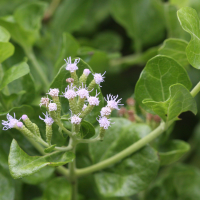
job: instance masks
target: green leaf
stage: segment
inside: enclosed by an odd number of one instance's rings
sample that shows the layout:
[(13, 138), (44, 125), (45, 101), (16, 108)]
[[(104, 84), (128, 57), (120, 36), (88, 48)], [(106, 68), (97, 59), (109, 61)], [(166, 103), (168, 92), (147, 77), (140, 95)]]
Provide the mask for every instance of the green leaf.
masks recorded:
[(159, 53), (160, 55), (164, 55), (168, 56), (172, 58), (181, 65), (184, 66), (188, 65), (189, 64), (187, 59), (186, 52), (186, 48), (188, 44), (185, 40), (177, 39), (169, 38), (171, 39), (166, 39), (161, 47), (160, 46)]
[[(66, 64), (60, 68), (60, 69), (58, 73), (54, 79), (50, 86), (50, 88), (59, 88), (60, 92), (64, 92), (66, 87), (67, 87), (66, 80), (66, 79), (71, 77), (70, 72), (65, 69), (66, 68)], [(99, 86), (95, 86), (97, 87), (91, 92), (90, 93), (91, 96), (95, 96), (97, 89), (97, 92), (100, 92), (99, 97), (100, 102), (99, 106), (95, 106), (93, 110), (85, 119), (85, 120), (90, 122), (91, 123), (95, 123), (98, 116), (102, 107), (103, 107), (104, 103), (103, 95), (102, 94)], [(78, 77), (80, 77), (82, 74), (84, 69), (90, 69), (90, 70), (93, 74), (93, 71), (90, 66), (81, 59), (80, 58), (80, 62), (77, 65), (79, 69), (76, 72)], [(62, 111), (66, 114), (70, 112), (69, 109), (69, 107), (68, 100), (62, 97), (60, 99), (62, 107)], [(93, 76), (91, 73), (88, 77), (87, 81), (87, 85), (93, 80)], [(74, 59), (71, 61), (74, 62)]]
[(86, 121), (82, 121), (81, 123), (80, 134), (81, 132), (81, 137), (84, 139), (88, 139), (94, 136), (95, 134), (95, 130), (93, 125)]
[(9, 158), (9, 166), (10, 172), (13, 178), (15, 179), (30, 175), (38, 171), (46, 166), (58, 166), (63, 165), (69, 162), (72, 162), (74, 158), (74, 154), (71, 152), (65, 152), (67, 153), (60, 152), (56, 152), (42, 156), (30, 156), (25, 153), (19, 146), (16, 141), (17, 140), (13, 140), (11, 144)]
[(0, 42), (8, 42), (10, 38), (10, 34), (4, 27), (0, 26)]
[(124, 27), (128, 34), (134, 42), (134, 47), (137, 52), (140, 52), (144, 46), (154, 44), (164, 38), (164, 29), (165, 31), (164, 22), (163, 7), (161, 3), (159, 1), (153, 0), (142, 0), (138, 1), (126, 0), (127, 1), (121, 0), (117, 0), (119, 1), (112, 0), (111, 3), (111, 13), (113, 17), (118, 23)]
[[(87, 12), (92, 1), (90, 0), (87, 1), (83, 0), (70, 0), (66, 1), (62, 1), (54, 15), (54, 17), (52, 23), (53, 30), (59, 33), (66, 32), (71, 32), (76, 30), (80, 28), (80, 27), (84, 22)], [(67, 13), (66, 11), (67, 9)]]
[(36, 1), (38, 2), (30, 2), (23, 4), (15, 10), (14, 15), (14, 17), (16, 21), (22, 28), (22, 29), (27, 31), (30, 32), (39, 30), (41, 26), (41, 21), (44, 15), (44, 13), (47, 7), (47, 4), (44, 2)]
[(46, 200), (56, 200), (54, 199), (63, 200), (71, 200), (71, 186), (68, 182), (66, 178), (62, 177), (59, 177), (55, 178), (49, 182), (44, 192), (43, 199)]
[(14, 200), (15, 192), (14, 183), (12, 178), (8, 173), (8, 172), (4, 170), (0, 167), (0, 199), (3, 200)]
[(190, 150), (190, 148), (189, 144), (183, 141), (179, 140), (174, 140), (167, 142), (165, 145), (161, 146), (161, 149), (159, 149), (159, 156), (161, 165), (168, 165), (174, 162), (175, 162), (181, 158), (184, 154)]
[(11, 43), (7, 42), (0, 42), (0, 63), (1, 63), (8, 58), (13, 55), (14, 51), (14, 47)]
[(190, 111), (194, 113), (195, 114), (197, 113), (197, 109), (196, 102), (188, 90), (183, 85), (179, 84), (174, 84), (176, 85), (172, 85), (169, 89), (170, 93), (169, 98), (165, 101), (163, 102), (153, 101), (149, 99), (143, 100), (143, 104), (144, 104), (148, 107), (155, 113), (161, 117), (164, 121), (171, 121), (178, 120), (178, 116), (183, 112)]
[(71, 34), (67, 33), (63, 33), (62, 39), (62, 43), (61, 50), (59, 54), (59, 56), (55, 65), (55, 67), (56, 73), (59, 69), (61, 65), (62, 67), (63, 63), (63, 58), (66, 58), (70, 56), (73, 57), (77, 55), (77, 51), (79, 47), (79, 43), (77, 41)]
[(200, 57), (199, 53), (200, 49), (200, 32), (199, 28), (200, 28), (199, 22), (199, 18), (197, 12), (193, 9), (189, 7), (185, 7), (178, 10), (178, 13), (177, 13), (179, 21), (183, 29), (191, 35), (191, 39), (186, 49), (186, 52), (189, 63), (194, 67), (198, 69), (200, 69)]
[(55, 149), (56, 145), (55, 143), (54, 145), (52, 145), (49, 147), (44, 149), (45, 154), (46, 153), (49, 153), (53, 151)]
[(170, 0), (170, 3), (173, 5), (175, 5), (179, 7), (183, 7), (188, 5), (189, 0)]
[(23, 63), (20, 63), (14, 66), (6, 71), (0, 86), (0, 90), (1, 90), (7, 85), (13, 81), (29, 73), (30, 71), (28, 64), (25, 62), (21, 62)]
[(40, 183), (44, 182), (50, 178), (55, 170), (55, 168), (53, 167), (48, 167), (48, 166), (44, 168), (37, 172), (36, 172), (29, 176), (23, 178), (22, 181), (28, 184), (35, 185), (39, 184)]
[[(126, 158), (119, 163), (115, 164), (112, 168), (110, 167), (102, 171), (95, 174), (95, 179), (99, 193), (105, 197), (113, 197), (130, 196), (139, 192), (145, 189), (150, 183), (154, 178), (157, 173), (159, 166), (159, 160), (156, 151), (152, 148), (147, 145), (145, 147)], [(150, 132), (150, 128), (144, 124), (134, 124), (129, 121), (125, 119), (116, 119), (118, 118), (110, 120), (115, 122), (105, 134), (104, 142), (97, 144), (89, 144), (89, 148), (92, 159), (94, 163), (104, 160), (120, 152), (146, 135)]]
[(152, 99), (153, 101), (160, 102), (166, 101), (168, 99), (170, 92), (169, 87), (174, 84), (179, 83), (183, 85), (189, 90), (191, 87), (191, 83), (189, 78), (185, 69), (176, 62), (171, 58), (166, 56), (157, 56), (149, 60), (141, 74), (141, 75), (136, 85), (135, 92), (135, 98), (136, 100), (141, 106), (143, 108), (149, 112), (153, 111), (150, 109), (144, 104), (141, 102), (145, 99)]
[(145, 192), (145, 200), (176, 200), (196, 200), (200, 198), (200, 193), (199, 189), (200, 185), (200, 173), (199, 169), (192, 166), (180, 164), (168, 170), (163, 174), (160, 177), (150, 188), (149, 190)]

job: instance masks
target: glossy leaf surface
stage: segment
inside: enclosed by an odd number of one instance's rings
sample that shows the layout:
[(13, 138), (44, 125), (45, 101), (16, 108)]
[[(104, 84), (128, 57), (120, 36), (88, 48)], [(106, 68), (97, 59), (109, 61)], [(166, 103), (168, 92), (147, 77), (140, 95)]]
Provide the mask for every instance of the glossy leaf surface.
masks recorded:
[(191, 39), (186, 49), (187, 57), (190, 64), (194, 67), (198, 69), (200, 69), (200, 54), (199, 56), (200, 48), (200, 29), (199, 18), (197, 12), (193, 9), (189, 7), (185, 7), (178, 10), (177, 16), (178, 14), (178, 18), (183, 29), (191, 35)]
[(153, 101), (149, 99), (143, 100), (143, 103), (148, 107), (155, 113), (161, 117), (164, 121), (168, 121), (178, 120), (178, 116), (183, 112), (190, 111), (194, 113), (195, 115), (197, 112), (197, 108), (196, 103), (194, 99), (188, 90), (183, 85), (179, 84), (175, 84), (170, 87), (170, 94), (167, 100), (163, 102)]
[(74, 160), (74, 154), (71, 152), (67, 152), (65, 153), (61, 152), (57, 152), (43, 156), (30, 156), (25, 153), (19, 146), (16, 141), (17, 140), (13, 140), (11, 144), (10, 152), (9, 157), (9, 167), (11, 175), (16, 179), (19, 178), (30, 175), (46, 166), (58, 166), (63, 165)]
[(186, 41), (179, 39), (174, 39), (170, 38), (172, 39), (166, 39), (163, 44), (159, 50), (159, 54), (168, 56), (172, 58), (181, 65), (184, 66), (188, 65), (189, 64), (187, 59), (186, 52), (186, 48), (188, 44)]
[(141, 74), (139, 79), (136, 85), (135, 92), (135, 98), (141, 106), (149, 112), (153, 111), (141, 102), (146, 99), (151, 99), (154, 101), (159, 102), (166, 101), (168, 98), (170, 93), (169, 88), (170, 86), (174, 84), (179, 83), (183, 85), (188, 89), (192, 88), (191, 87), (191, 83), (189, 78), (185, 69), (176, 62), (171, 58), (166, 56), (157, 56), (149, 60)]
[[(105, 197), (112, 197), (129, 196), (139, 192), (139, 191), (144, 190), (155, 176), (159, 167), (159, 160), (157, 155), (154, 149), (147, 145), (147, 146), (136, 152), (119, 163), (115, 164), (115, 165), (95, 174), (95, 179), (99, 192)], [(93, 162), (100, 161), (110, 157), (118, 153), (135, 142), (149, 133), (150, 129), (147, 125), (143, 124), (132, 124), (128, 125), (130, 122), (124, 119), (112, 119), (116, 123), (105, 133), (105, 137), (103, 142), (104, 146), (100, 144), (98, 145), (94, 144), (90, 144), (90, 152)], [(112, 136), (112, 142), (110, 140)]]

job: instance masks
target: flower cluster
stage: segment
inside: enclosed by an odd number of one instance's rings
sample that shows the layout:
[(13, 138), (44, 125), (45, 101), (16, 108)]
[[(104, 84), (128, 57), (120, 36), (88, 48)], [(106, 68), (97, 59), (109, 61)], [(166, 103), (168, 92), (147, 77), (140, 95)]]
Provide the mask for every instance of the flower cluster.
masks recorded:
[[(59, 125), (61, 122), (61, 110), (60, 97), (64, 97), (69, 101), (69, 105), (71, 113), (71, 117), (68, 119), (74, 127), (74, 129), (77, 134), (80, 130), (80, 124), (85, 117), (92, 112), (95, 106), (99, 106), (100, 102), (99, 96), (100, 92), (98, 93), (96, 88), (96, 95), (90, 95), (92, 91), (104, 81), (105, 71), (103, 74), (97, 73), (93, 73), (88, 69), (84, 69), (82, 74), (79, 78), (76, 74), (76, 70), (78, 70), (78, 64), (80, 61), (80, 59), (76, 59), (73, 63), (70, 56), (66, 61), (66, 69), (70, 72), (71, 76), (66, 79), (67, 84), (65, 89), (62, 93), (62, 95), (59, 95), (60, 92), (58, 88), (50, 88), (47, 94), (52, 98), (46, 97), (42, 97), (39, 106), (45, 106), (47, 110), (46, 114), (43, 113), (44, 117), (43, 119), (40, 115), (39, 118), (45, 122), (48, 131), (51, 131), (48, 133), (46, 133), (49, 139), (50, 132), (52, 132), (51, 127), (54, 122)], [(107, 105), (101, 108), (99, 117), (97, 120), (102, 130), (108, 129), (111, 124), (111, 120), (109, 119), (111, 112), (115, 109), (119, 109), (121, 99), (118, 99), (118, 95), (116, 96), (109, 94), (106, 99)], [(7, 115), (7, 121), (2, 121), (3, 127), (3, 131), (11, 128), (20, 128), (24, 127), (22, 122), (14, 117), (8, 114)], [(23, 115), (20, 119), (22, 119), (28, 129), (35, 131), (36, 125), (30, 121), (27, 115)], [(93, 77), (93, 78), (89, 85), (85, 86), (89, 76)]]

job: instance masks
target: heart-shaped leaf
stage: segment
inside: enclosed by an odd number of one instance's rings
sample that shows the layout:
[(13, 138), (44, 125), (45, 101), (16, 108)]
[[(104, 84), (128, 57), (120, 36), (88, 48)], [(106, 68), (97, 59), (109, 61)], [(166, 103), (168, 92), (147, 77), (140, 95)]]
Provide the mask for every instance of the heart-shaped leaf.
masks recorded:
[(140, 105), (149, 112), (153, 111), (143, 103), (144, 98), (145, 99), (152, 99), (153, 101), (160, 102), (166, 101), (168, 99), (170, 91), (169, 92), (169, 87), (174, 84), (179, 83), (183, 85), (188, 89), (190, 89), (192, 85), (187, 73), (184, 68), (171, 58), (166, 56), (160, 56), (160, 55), (150, 59), (142, 72), (140, 77), (136, 85), (135, 92), (135, 98)]
[(17, 140), (13, 140), (11, 144), (9, 158), (8, 163), (9, 161), (9, 166), (10, 172), (13, 178), (15, 179), (24, 177), (32, 174), (38, 171), (46, 166), (60, 166), (73, 161), (75, 155), (71, 152), (64, 152), (66, 153), (60, 152), (56, 152), (42, 156), (30, 156), (25, 153), (19, 146), (16, 141)]

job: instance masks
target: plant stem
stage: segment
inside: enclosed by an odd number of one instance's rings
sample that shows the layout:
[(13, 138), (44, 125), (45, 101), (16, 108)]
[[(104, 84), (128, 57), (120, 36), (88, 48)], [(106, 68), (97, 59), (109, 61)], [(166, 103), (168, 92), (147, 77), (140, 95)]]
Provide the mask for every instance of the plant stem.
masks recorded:
[[(74, 157), (74, 160), (68, 164), (69, 166), (69, 177), (72, 188), (72, 195), (71, 200), (77, 200), (78, 180), (76, 174), (76, 160)], [(74, 139), (70, 138), (71, 142), (69, 143), (72, 144), (73, 148), (73, 150), (72, 150), (75, 155), (76, 151), (76, 144), (73, 144), (73, 140)]]
[(198, 93), (200, 90), (200, 81), (192, 90), (191, 92), (190, 92), (193, 97), (195, 97)]
[(88, 167), (81, 169), (77, 169), (76, 173), (78, 177), (95, 172), (96, 171), (101, 170), (109, 166), (118, 162), (128, 156), (135, 152), (153, 140), (157, 137), (165, 130), (166, 126), (166, 125), (163, 121), (158, 127), (145, 137), (141, 139), (132, 145), (128, 147), (119, 153), (103, 161), (89, 167)]
[(41, 79), (45, 87), (45, 89), (48, 89), (49, 85), (49, 82), (46, 75), (43, 70), (42, 70), (40, 65), (37, 60), (32, 49), (33, 48), (24, 48), (24, 50), (26, 54), (32, 63), (34, 67)]

